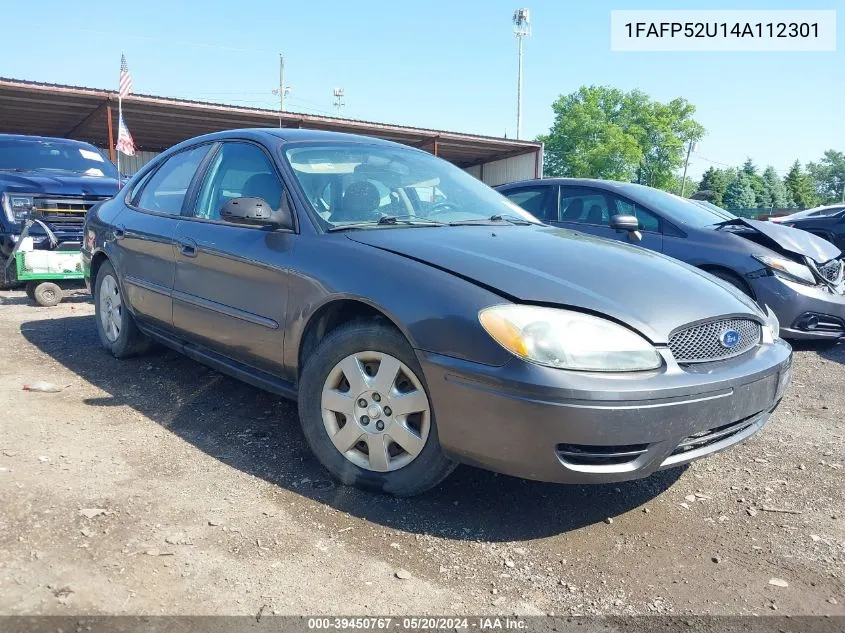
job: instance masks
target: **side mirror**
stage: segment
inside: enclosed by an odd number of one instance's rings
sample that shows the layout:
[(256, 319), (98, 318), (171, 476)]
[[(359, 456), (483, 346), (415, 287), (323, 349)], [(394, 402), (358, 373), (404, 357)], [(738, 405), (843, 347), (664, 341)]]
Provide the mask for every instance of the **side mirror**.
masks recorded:
[(261, 226), (293, 230), (293, 225), (292, 215), (285, 201), (280, 210), (274, 210), (263, 198), (251, 197), (241, 197), (232, 199), (225, 203), (220, 212), (221, 219), (229, 223), (256, 226)]
[(617, 230), (622, 230), (630, 232), (639, 231), (639, 221), (634, 215), (615, 215), (611, 217), (610, 224), (611, 227)]

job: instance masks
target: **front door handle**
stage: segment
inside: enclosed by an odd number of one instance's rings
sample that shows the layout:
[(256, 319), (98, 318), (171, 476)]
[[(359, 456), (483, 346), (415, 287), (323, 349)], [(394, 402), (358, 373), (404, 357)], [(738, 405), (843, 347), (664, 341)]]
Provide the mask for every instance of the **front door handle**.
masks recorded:
[(113, 235), (116, 241), (124, 238), (126, 234), (124, 225), (116, 225), (113, 230)]
[(181, 254), (187, 257), (197, 257), (197, 247), (196, 243), (192, 240), (181, 240), (180, 243), (180, 250)]

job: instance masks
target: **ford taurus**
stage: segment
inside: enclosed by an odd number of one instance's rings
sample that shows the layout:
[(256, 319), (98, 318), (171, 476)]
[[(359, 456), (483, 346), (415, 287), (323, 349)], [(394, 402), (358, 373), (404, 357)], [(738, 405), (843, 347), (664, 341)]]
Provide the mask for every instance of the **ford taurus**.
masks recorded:
[(777, 320), (740, 293), (696, 269), (647, 250), (546, 225), (460, 169), (422, 151), (376, 139), (331, 133), (287, 129), (230, 131), (191, 139), (163, 153), (134, 176), (118, 197), (94, 207), (86, 218), (84, 252), (101, 344), (118, 359), (142, 352), (151, 339), (263, 389), (297, 399), (304, 437), (320, 462), (343, 483), (409, 496), (435, 486), (460, 462), (526, 478), (558, 482), (599, 483), (637, 478), (710, 454), (748, 438), (763, 426), (789, 383), (792, 351), (779, 337)]

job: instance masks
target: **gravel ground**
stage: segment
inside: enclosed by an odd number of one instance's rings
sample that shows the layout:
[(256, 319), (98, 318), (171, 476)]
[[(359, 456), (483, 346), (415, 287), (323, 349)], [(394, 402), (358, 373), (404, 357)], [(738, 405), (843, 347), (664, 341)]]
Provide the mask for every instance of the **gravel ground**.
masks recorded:
[[(0, 292), (0, 338), (5, 359), (0, 378), (0, 614), (417, 614), (540, 613), (569, 614), (845, 614), (845, 344), (832, 349), (804, 346), (797, 351), (795, 382), (769, 425), (751, 441), (686, 468), (628, 484), (589, 487), (537, 484), (462, 466), (439, 488), (415, 499), (399, 500), (337, 487), (308, 452), (299, 429), (294, 404), (237, 382), (169, 351), (158, 350), (143, 358), (117, 362), (99, 347), (89, 298), (80, 291), (55, 308), (32, 307), (21, 292)], [(21, 388), (40, 379), (64, 387), (60, 393), (33, 393)]]

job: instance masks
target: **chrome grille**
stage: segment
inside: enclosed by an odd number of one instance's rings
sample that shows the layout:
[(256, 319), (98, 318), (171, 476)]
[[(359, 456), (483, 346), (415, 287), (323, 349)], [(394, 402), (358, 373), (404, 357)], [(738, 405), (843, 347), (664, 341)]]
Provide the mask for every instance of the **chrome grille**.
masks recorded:
[(816, 267), (821, 276), (829, 282), (835, 284), (837, 284), (842, 281), (843, 269), (843, 262), (837, 258), (824, 264), (817, 265)]
[(52, 227), (61, 228), (81, 228), (84, 222), (85, 214), (96, 203), (107, 198), (101, 197), (82, 197), (78, 198), (62, 197), (42, 197), (34, 197), (35, 217), (44, 221)]
[[(683, 329), (671, 334), (669, 341), (669, 347), (678, 363), (698, 363), (725, 359), (739, 355), (758, 345), (761, 339), (761, 327), (759, 323), (750, 319), (737, 318), (712, 321)], [(734, 347), (725, 347), (721, 341), (722, 333), (734, 329), (739, 335), (739, 341)]]

